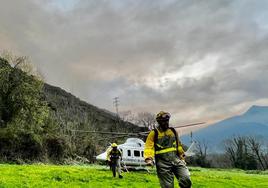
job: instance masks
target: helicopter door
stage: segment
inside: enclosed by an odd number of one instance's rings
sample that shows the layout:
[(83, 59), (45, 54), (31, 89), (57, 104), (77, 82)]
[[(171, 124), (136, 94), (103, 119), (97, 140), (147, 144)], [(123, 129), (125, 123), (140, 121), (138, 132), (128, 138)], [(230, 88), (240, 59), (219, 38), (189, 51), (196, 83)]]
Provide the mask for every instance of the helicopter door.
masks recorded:
[(129, 164), (133, 164), (134, 162), (133, 154), (133, 150), (131, 149), (126, 149), (123, 156), (124, 156), (125, 160), (125, 162), (127, 162)]
[(127, 155), (128, 157), (132, 157), (131, 152), (131, 150), (127, 150)]

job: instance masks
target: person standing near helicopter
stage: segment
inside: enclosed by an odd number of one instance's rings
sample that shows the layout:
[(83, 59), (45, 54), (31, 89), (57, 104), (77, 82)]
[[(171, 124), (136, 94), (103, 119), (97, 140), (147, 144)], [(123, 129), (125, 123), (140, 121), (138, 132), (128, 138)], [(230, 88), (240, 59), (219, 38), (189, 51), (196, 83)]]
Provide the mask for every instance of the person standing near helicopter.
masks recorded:
[(188, 169), (184, 160), (184, 151), (178, 137), (177, 133), (173, 127), (169, 127), (170, 114), (161, 110), (156, 117), (159, 127), (151, 131), (147, 137), (145, 145), (144, 154), (145, 162), (149, 165), (153, 166), (154, 164), (153, 158), (155, 158), (155, 162), (157, 170), (158, 179), (162, 188), (174, 188), (174, 174), (177, 179), (179, 183), (180, 188), (190, 188), (192, 184), (190, 177), (190, 173)]
[(111, 144), (112, 149), (108, 149), (107, 152), (107, 160), (110, 166), (113, 173), (113, 177), (116, 177), (116, 170), (118, 173), (119, 178), (123, 178), (123, 176), (121, 174), (121, 166), (120, 162), (122, 159), (122, 155), (121, 151), (117, 148), (117, 144), (116, 143), (112, 143), (114, 144)]

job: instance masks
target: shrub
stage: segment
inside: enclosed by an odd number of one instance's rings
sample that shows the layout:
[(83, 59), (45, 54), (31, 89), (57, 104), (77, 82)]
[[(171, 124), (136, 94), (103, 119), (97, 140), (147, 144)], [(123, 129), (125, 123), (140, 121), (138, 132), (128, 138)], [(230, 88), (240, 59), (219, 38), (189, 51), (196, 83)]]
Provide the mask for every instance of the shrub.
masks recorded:
[(47, 153), (49, 159), (53, 161), (62, 161), (68, 154), (68, 150), (69, 152), (68, 146), (63, 138), (55, 137), (50, 137), (45, 140), (45, 145)]
[(19, 143), (17, 143), (18, 155), (22, 159), (26, 161), (30, 160), (31, 161), (36, 160), (40, 160), (42, 156), (43, 152), (42, 143), (42, 139), (37, 135), (33, 133), (23, 133), (23, 132), (18, 134), (18, 139)]
[(15, 150), (16, 152), (15, 143), (17, 142), (16, 139), (13, 134), (12, 134), (5, 129), (1, 129), (0, 134), (0, 156), (1, 160), (5, 162), (8, 161), (12, 161), (15, 157), (16, 155)]

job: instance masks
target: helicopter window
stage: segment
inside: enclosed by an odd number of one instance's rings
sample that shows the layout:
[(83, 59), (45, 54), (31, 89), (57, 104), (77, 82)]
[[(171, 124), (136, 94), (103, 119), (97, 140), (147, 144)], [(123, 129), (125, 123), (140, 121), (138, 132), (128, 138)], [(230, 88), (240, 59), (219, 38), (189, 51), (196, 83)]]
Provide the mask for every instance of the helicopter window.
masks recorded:
[(142, 157), (144, 157), (144, 151), (141, 152)]
[(140, 151), (134, 150), (134, 156), (136, 157), (140, 157)]
[(128, 156), (131, 156), (131, 150), (127, 150), (128, 152)]

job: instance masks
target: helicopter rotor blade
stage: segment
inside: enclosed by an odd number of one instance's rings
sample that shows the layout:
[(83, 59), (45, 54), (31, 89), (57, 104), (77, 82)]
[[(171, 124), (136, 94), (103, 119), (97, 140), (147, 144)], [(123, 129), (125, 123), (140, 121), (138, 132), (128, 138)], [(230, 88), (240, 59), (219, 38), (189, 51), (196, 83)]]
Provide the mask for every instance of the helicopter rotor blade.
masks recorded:
[(122, 138), (128, 137), (128, 135), (122, 135), (118, 136), (115, 136), (103, 138), (97, 139), (98, 141), (109, 140), (113, 139)]
[[(178, 126), (172, 127), (175, 128), (182, 128), (187, 127), (194, 126), (202, 124), (205, 124), (207, 122), (198, 122), (200, 123), (195, 123), (189, 124)], [(137, 134), (147, 134), (151, 131), (146, 131), (144, 132), (140, 132)]]
[(89, 131), (79, 130), (71, 129), (73, 130), (69, 130), (75, 132), (89, 133), (104, 134), (108, 134), (112, 135), (110, 134), (115, 135), (127, 135), (132, 136), (130, 135), (135, 135), (138, 133), (129, 133), (115, 132), (111, 132), (97, 131)]
[[(70, 131), (77, 132), (87, 133), (100, 134), (118, 135), (127, 136), (146, 136), (150, 131), (141, 132), (131, 133), (116, 132), (112, 132), (98, 131), (87, 131), (81, 130), (69, 129)], [(175, 128), (182, 128), (187, 127), (194, 126), (202, 124), (204, 124), (207, 122), (198, 122), (200, 123), (195, 123), (189, 124), (178, 126), (172, 127)]]
[(202, 124), (205, 124), (207, 122), (201, 122), (197, 123), (187, 124), (185, 125), (172, 127), (175, 128), (182, 128), (187, 127), (194, 126)]

